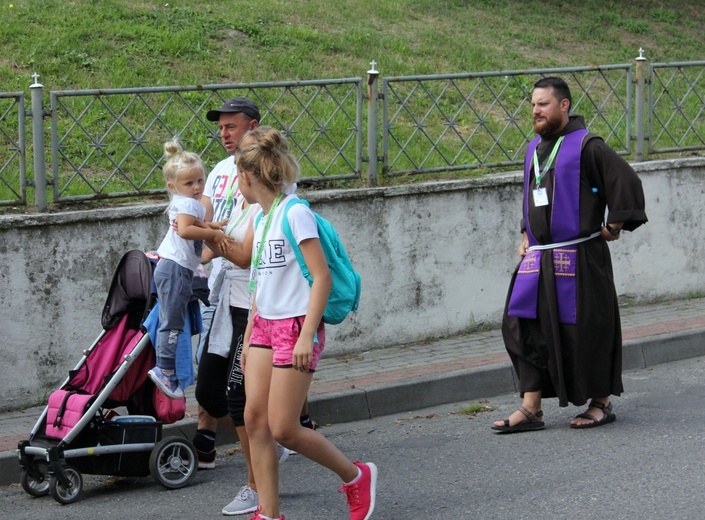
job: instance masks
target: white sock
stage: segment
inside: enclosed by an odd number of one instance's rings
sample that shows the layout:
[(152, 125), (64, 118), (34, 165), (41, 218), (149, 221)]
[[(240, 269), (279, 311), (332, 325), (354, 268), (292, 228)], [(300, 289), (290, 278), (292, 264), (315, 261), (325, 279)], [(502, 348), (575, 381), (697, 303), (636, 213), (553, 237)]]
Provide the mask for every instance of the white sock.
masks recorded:
[(361, 478), (362, 474), (362, 472), (358, 466), (358, 475), (351, 481), (346, 484), (352, 484), (356, 482)]

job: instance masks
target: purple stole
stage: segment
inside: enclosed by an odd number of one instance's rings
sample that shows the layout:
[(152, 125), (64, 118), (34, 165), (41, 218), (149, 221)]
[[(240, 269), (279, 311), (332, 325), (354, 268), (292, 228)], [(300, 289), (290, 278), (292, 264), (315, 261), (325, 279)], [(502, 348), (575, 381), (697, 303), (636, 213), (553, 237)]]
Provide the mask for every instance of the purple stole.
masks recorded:
[[(542, 253), (552, 254), (560, 323), (576, 324), (577, 284), (576, 276), (577, 258), (577, 245), (553, 249), (529, 251), (520, 263), (510, 298), (508, 309), (508, 315), (524, 318), (536, 319), (537, 315), (539, 278)], [(580, 180), (580, 159), (584, 137), (589, 133), (586, 129), (580, 129), (566, 135), (557, 154), (554, 170), (554, 188), (551, 202), (551, 237), (555, 243), (570, 241), (579, 238)], [(531, 231), (528, 216), (529, 198), (531, 194), (530, 181), (534, 153), (541, 137), (536, 137), (530, 143), (527, 149), (524, 171), (524, 219), (530, 246), (539, 245)]]

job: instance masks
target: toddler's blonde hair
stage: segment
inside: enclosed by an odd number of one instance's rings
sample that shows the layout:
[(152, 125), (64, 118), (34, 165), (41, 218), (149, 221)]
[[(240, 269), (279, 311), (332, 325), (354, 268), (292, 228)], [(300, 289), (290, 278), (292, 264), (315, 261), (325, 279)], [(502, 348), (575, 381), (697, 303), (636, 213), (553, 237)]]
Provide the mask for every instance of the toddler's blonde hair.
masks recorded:
[(179, 138), (175, 137), (164, 144), (164, 157), (168, 158), (163, 168), (163, 175), (166, 182), (175, 183), (178, 179), (180, 174), (191, 170), (197, 168), (205, 172), (202, 161), (199, 155), (195, 153), (186, 151), (183, 148)]

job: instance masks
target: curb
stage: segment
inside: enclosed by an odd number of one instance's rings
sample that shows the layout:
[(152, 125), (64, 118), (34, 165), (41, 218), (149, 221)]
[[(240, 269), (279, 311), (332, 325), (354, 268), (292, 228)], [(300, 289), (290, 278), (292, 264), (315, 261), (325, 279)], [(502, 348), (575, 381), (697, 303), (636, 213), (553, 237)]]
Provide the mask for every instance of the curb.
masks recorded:
[[(515, 376), (510, 362), (454, 371), (387, 384), (381, 384), (312, 397), (310, 401), (312, 412), (320, 424), (346, 422), (369, 419), (380, 416), (420, 409), (433, 406), (478, 399), (516, 392)], [(685, 331), (623, 341), (623, 370), (641, 369), (656, 365), (705, 355), (705, 327)]]
[[(320, 424), (341, 423), (363, 420), (440, 405), (490, 397), (516, 392), (515, 375), (510, 363), (505, 362), (388, 383), (384, 383), (310, 397), (309, 403), (312, 414)], [(705, 355), (705, 327), (686, 331), (623, 341), (623, 370), (643, 369), (651, 366)], [(20, 482), (20, 470), (16, 451), (0, 452), (0, 487)], [(192, 438), (196, 431), (197, 417), (190, 417), (177, 423), (163, 427), (163, 437), (174, 436)], [(234, 433), (218, 431), (217, 445), (231, 444), (238, 441)]]

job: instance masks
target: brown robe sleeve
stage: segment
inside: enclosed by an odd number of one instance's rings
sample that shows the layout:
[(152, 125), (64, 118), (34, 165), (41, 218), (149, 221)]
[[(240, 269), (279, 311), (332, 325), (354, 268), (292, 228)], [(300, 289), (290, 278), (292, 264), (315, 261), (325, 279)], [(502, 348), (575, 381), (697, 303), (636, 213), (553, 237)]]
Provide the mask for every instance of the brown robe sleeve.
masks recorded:
[(630, 165), (612, 149), (600, 138), (592, 138), (585, 145), (582, 157), (582, 166), (597, 190), (597, 195), (606, 202), (608, 210), (607, 223), (624, 222), (623, 230), (632, 231), (648, 221), (645, 211), (645, 199), (641, 181)]

